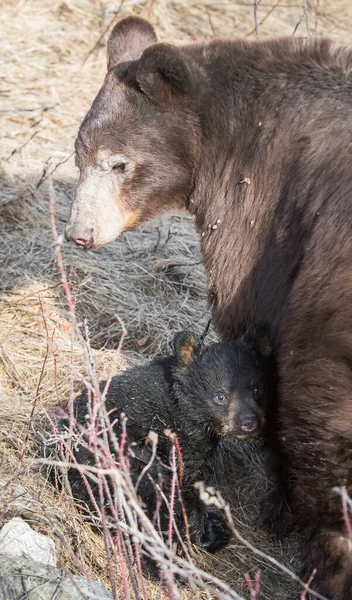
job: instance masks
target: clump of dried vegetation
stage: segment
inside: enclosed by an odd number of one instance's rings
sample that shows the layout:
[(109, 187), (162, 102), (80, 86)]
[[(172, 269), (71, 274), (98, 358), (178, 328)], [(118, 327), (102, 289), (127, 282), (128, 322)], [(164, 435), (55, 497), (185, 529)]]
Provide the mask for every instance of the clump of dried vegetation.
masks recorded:
[[(314, 0), (311, 4), (286, 0), (256, 3), (256, 16), (252, 0), (217, 2), (207, 1), (125, 0), (118, 2), (83, 0), (4, 0), (1, 5), (1, 116), (2, 130), (0, 180), (0, 437), (0, 498), (3, 521), (20, 513), (39, 531), (49, 534), (57, 543), (60, 565), (74, 573), (78, 572), (111, 586), (116, 597), (173, 598), (217, 597), (257, 599), (256, 585), (265, 599), (292, 599), (297, 582), (274, 561), (294, 570), (294, 540), (284, 544), (270, 539), (252, 525), (267, 484), (261, 460), (254, 444), (240, 445), (223, 452), (219, 468), (209, 477), (231, 508), (230, 517), (237, 534), (228, 548), (212, 558), (198, 551), (193, 564), (174, 556), (146, 521), (125, 472), (116, 473), (117, 491), (126, 515), (117, 538), (93, 530), (65, 491), (58, 491), (43, 478), (35, 458), (35, 443), (44, 422), (38, 417), (55, 405), (66, 407), (87, 378), (92, 380), (92, 364), (100, 380), (138, 361), (167, 349), (176, 331), (189, 327), (201, 333), (209, 317), (198, 240), (188, 216), (178, 214), (124, 235), (107, 247), (86, 255), (63, 242), (62, 233), (74, 189), (73, 143), (77, 128), (100, 85), (105, 73), (105, 44), (109, 30), (120, 16), (133, 13), (145, 16), (153, 22), (161, 39), (179, 42), (223, 36), (290, 35), (330, 35), (338, 41), (349, 42), (352, 20), (352, 8), (348, 0)], [(141, 576), (140, 569), (129, 571), (129, 560), (123, 563), (123, 527), (135, 534), (136, 545), (163, 554), (165, 588)], [(176, 588), (172, 573), (182, 575), (189, 583)], [(48, 183), (52, 180), (54, 204), (50, 216)], [(19, 488), (26, 501), (14, 500)], [(240, 536), (261, 551), (256, 553)], [(132, 527), (139, 520), (140, 534)], [(54, 222), (59, 236), (53, 237)], [(210, 575), (224, 581), (224, 587)], [(122, 352), (118, 347), (124, 336)], [(89, 345), (85, 340), (89, 328)]]

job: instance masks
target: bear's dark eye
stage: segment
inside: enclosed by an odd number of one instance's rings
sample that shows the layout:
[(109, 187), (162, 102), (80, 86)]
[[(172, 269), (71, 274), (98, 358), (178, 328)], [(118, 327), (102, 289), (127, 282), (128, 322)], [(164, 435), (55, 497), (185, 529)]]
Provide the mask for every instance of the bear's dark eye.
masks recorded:
[(259, 399), (261, 395), (261, 391), (258, 385), (254, 384), (253, 387), (253, 397), (255, 400)]
[(119, 174), (121, 174), (125, 173), (126, 169), (126, 163), (122, 162), (119, 162), (112, 167), (113, 171)]
[(215, 395), (214, 400), (216, 403), (222, 405), (226, 403), (227, 401), (227, 396), (222, 392), (220, 392)]

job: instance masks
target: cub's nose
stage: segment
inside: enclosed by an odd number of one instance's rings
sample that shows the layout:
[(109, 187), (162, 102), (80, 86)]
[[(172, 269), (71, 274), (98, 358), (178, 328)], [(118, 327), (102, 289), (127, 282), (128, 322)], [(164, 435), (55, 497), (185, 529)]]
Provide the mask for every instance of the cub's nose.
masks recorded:
[(242, 418), (240, 425), (241, 431), (245, 434), (249, 434), (253, 435), (255, 432), (256, 434), (259, 429), (259, 425), (258, 420), (255, 416), (247, 416)]
[(94, 247), (94, 233), (93, 229), (83, 228), (79, 229), (72, 226), (68, 224), (65, 229), (65, 236), (68, 241), (74, 242), (77, 246), (86, 250), (90, 249)]

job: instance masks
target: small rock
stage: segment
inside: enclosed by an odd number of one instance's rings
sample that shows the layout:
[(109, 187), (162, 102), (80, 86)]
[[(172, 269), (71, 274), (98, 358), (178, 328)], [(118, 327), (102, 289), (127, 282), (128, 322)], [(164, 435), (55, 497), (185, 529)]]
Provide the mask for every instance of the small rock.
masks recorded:
[(24, 555), (30, 556), (34, 560), (41, 563), (56, 566), (57, 560), (55, 544), (49, 537), (37, 532), (31, 528), (29, 524), (20, 517), (15, 517), (5, 524), (0, 531), (0, 554), (3, 554), (20, 557)]
[(12, 557), (0, 555), (0, 599), (17, 600), (21, 598), (31, 600), (68, 600), (112, 600), (112, 595), (106, 587), (96, 581), (89, 581), (83, 577), (68, 575), (62, 570), (49, 565), (44, 565), (34, 561), (28, 557)]

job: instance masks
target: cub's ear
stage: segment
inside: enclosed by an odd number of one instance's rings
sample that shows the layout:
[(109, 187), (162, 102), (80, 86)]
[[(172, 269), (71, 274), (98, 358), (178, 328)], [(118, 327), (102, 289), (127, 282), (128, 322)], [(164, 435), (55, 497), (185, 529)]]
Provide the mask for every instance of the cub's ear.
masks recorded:
[(188, 331), (184, 331), (176, 334), (174, 341), (174, 351), (179, 367), (187, 367), (194, 361), (198, 354), (200, 350), (200, 343), (196, 335)]
[(185, 59), (182, 55), (181, 50), (175, 46), (165, 43), (158, 43), (146, 49), (140, 59), (136, 77), (141, 90), (154, 102), (161, 103), (178, 99), (183, 95), (187, 95), (191, 92), (193, 85), (192, 75), (190, 67)]
[(263, 357), (267, 357), (271, 356), (273, 350), (273, 346), (271, 336), (271, 332), (268, 323), (264, 322), (255, 323), (249, 327), (243, 337), (243, 340), (253, 348), (257, 352)]
[(121, 20), (114, 26), (107, 43), (107, 62), (108, 70), (114, 66), (123, 62), (138, 60), (141, 56), (146, 48), (157, 41), (157, 37), (151, 24), (147, 21), (139, 17), (127, 17)]

